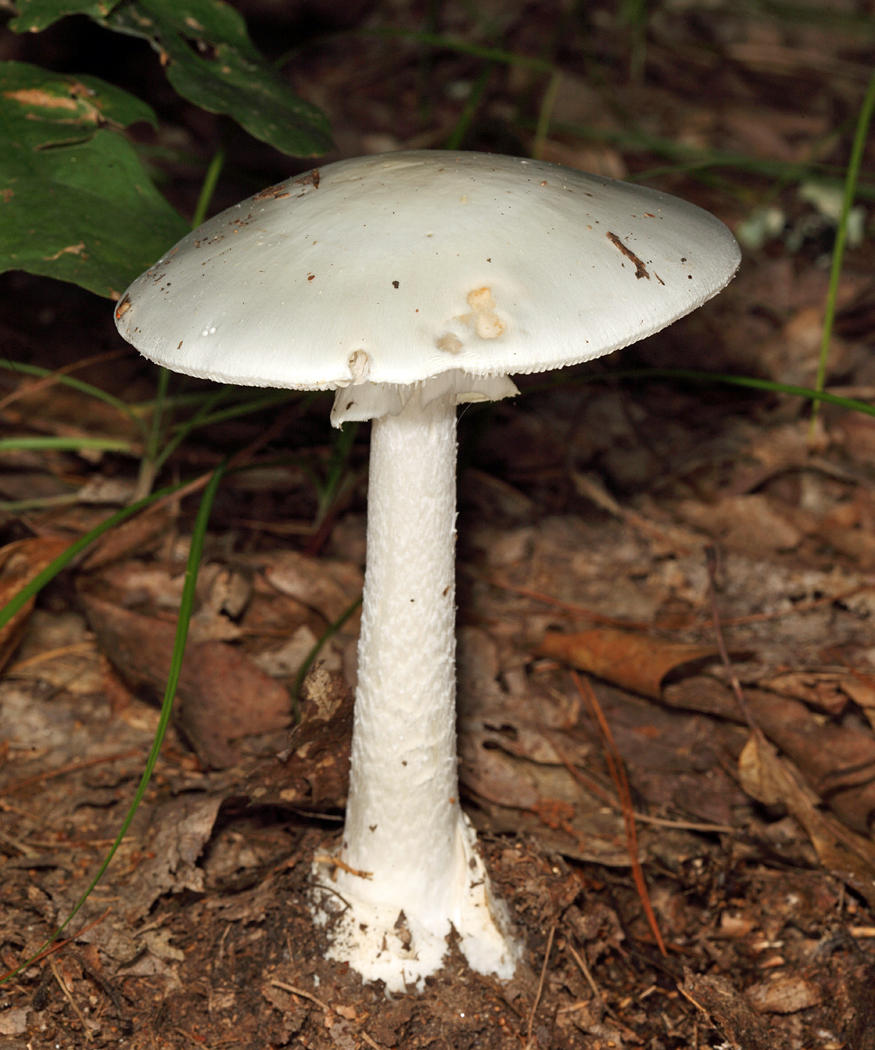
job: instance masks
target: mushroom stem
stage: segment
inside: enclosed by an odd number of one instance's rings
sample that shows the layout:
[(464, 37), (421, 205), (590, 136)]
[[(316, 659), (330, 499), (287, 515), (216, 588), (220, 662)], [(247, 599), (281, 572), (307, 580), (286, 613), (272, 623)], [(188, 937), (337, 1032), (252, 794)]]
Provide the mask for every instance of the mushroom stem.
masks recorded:
[[(454, 849), (454, 835), (459, 819), (455, 718), (455, 515), (456, 412), (454, 399), (438, 398), (423, 408), (415, 394), (401, 413), (373, 420), (369, 478), (366, 579), (363, 597), (349, 795), (344, 843), (345, 860), (355, 869), (376, 871), (362, 895), (380, 899), (382, 878), (397, 883), (390, 898), (416, 910), (443, 906), (448, 889), (444, 875)], [(438, 875), (426, 885), (420, 877), (423, 870)]]
[[(504, 912), (493, 900), (473, 832), (458, 803), (455, 718), (455, 533), (456, 395), (445, 391), (427, 403), (420, 385), (399, 413), (374, 419), (371, 440), (366, 567), (348, 804), (340, 867), (332, 887), (349, 906), (331, 929), (332, 957), (346, 961), (367, 979), (383, 979), (388, 990), (402, 990), (408, 982), (418, 984), (442, 965), (451, 925), (472, 968), (511, 977), (516, 961), (516, 947), (507, 936)], [(332, 894), (317, 905), (326, 918)]]

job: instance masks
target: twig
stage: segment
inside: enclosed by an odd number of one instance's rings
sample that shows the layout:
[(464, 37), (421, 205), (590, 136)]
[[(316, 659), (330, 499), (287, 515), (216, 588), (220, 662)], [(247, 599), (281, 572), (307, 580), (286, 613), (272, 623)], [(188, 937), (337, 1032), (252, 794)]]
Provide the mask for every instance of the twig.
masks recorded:
[(605, 755), (609, 771), (616, 787), (621, 803), (633, 876), (647, 920), (659, 950), (663, 958), (668, 955), (650, 900), (645, 878), (638, 857), (638, 847), (637, 830), (630, 788), (622, 758), (615, 744), (611, 730), (595, 694), (588, 680), (582, 680), (576, 672), (571, 671), (572, 678), (580, 694), (587, 703), (600, 728), (605, 746)]
[(333, 869), (339, 868), (349, 874), (366, 879), (371, 879), (374, 873), (354, 868), (338, 857), (330, 854), (316, 854), (313, 858), (313, 863), (329, 866)]
[(567, 947), (575, 962), (578, 966), (596, 998), (600, 1001), (605, 1000), (593, 977), (585, 961), (572, 945), (568, 944)]
[[(272, 979), (271, 985), (285, 991), (310, 1001), (321, 1008), (327, 1013), (334, 1014), (338, 1013), (334, 1008), (313, 994), (299, 987), (277, 979)], [(359, 1028), (358, 1033), (365, 1043), (374, 1050), (383, 1050), (383, 1048), (377, 1043), (363, 1030)]]
[(51, 779), (106, 763), (110, 763), (141, 755), (141, 749), (137, 748), (98, 757), (87, 760), (77, 761), (18, 780), (4, 786), (4, 793), (9, 795), (33, 784), (41, 783)]
[(622, 1022), (618, 1015), (607, 1003), (604, 996), (598, 987), (583, 957), (576, 951), (572, 945), (568, 944), (568, 949), (590, 987), (594, 995), (605, 1012), (620, 1029), (627, 1035), (634, 1037), (634, 1031)]
[(710, 1015), (705, 1007), (699, 1002), (678, 982), (676, 985), (678, 992), (696, 1008), (703, 1013), (708, 1020), (711, 1021)]
[(529, 1016), (527, 1028), (527, 1038), (525, 1050), (531, 1050), (532, 1044), (532, 1037), (535, 1015), (541, 999), (545, 982), (548, 963), (551, 952), (556, 929), (555, 922), (551, 927), (549, 933), (543, 962), (536, 995)]
[(349, 911), (352, 907), (351, 903), (334, 888), (322, 882), (314, 882), (310, 885), (315, 889), (331, 894), (339, 899), (344, 906), (344, 911)]
[[(281, 413), (267, 429), (263, 431), (249, 444), (232, 455), (228, 460), (226, 474), (238, 469), (249, 461), (257, 451), (274, 439), (285, 426), (285, 416), (289, 413)], [(168, 505), (177, 503), (185, 497), (205, 488), (213, 477), (214, 470), (210, 470), (177, 489), (159, 498), (142, 512), (144, 516)]]
[(50, 959), (49, 964), (53, 975), (58, 985), (73, 1011), (76, 1015), (81, 1025), (86, 1038), (89, 1043), (93, 1041), (93, 1035), (85, 1017), (78, 1005), (75, 1001), (70, 990), (58, 970), (55, 959)]
[[(559, 740), (559, 731), (547, 734), (550, 744), (570, 776), (586, 791), (594, 795), (612, 809), (622, 811), (622, 804), (594, 778), (586, 775), (577, 768), (565, 752)], [(650, 815), (633, 808), (632, 812), (636, 821), (656, 826), (707, 833), (730, 833), (735, 829), (730, 825), (690, 821)]]
[[(111, 907), (107, 907), (103, 913), (85, 926), (73, 937), (53, 942), (26, 963), (28, 967), (54, 954), (67, 946), (92, 928), (100, 924), (111, 911)], [(23, 968), (24, 964), (14, 969), (0, 974), (0, 983), (6, 980)]]
[(63, 377), (77, 370), (120, 357), (129, 351), (123, 349), (119, 349), (90, 356), (71, 363), (56, 370), (32, 383), (23, 383), (0, 400), (0, 411), (4, 410), (16, 400), (24, 396), (35, 393), (57, 382)]
[(272, 979), (271, 985), (312, 1002), (320, 1007), (325, 1011), (330, 1013), (334, 1012), (333, 1008), (315, 995), (306, 990), (277, 979)]
[(759, 730), (756, 724), (730, 659), (723, 634), (717, 597), (717, 578), (719, 554), (716, 547), (709, 545), (705, 550), (709, 597), (715, 640), (720, 657), (728, 676), (731, 687), (739, 708), (748, 726), (753, 733), (758, 734)]

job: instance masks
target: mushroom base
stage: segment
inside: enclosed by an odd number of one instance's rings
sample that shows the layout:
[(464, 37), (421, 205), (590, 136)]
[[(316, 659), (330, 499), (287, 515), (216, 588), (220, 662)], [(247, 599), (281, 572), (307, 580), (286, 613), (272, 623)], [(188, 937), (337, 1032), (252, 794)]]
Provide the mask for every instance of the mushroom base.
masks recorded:
[(458, 899), (453, 902), (450, 914), (408, 915), (396, 905), (383, 904), (358, 896), (356, 882), (362, 883), (362, 877), (339, 869), (335, 882), (324, 864), (314, 864), (313, 914), (317, 925), (327, 927), (330, 941), (327, 958), (346, 963), (366, 981), (383, 980), (386, 992), (423, 991), (425, 978), (437, 973), (443, 966), (452, 938), (473, 971), (507, 980), (513, 976), (521, 952), (513, 937), (507, 909), (491, 892), (489, 878), (477, 846), (475, 832), (463, 814), (456, 839), (459, 850)]

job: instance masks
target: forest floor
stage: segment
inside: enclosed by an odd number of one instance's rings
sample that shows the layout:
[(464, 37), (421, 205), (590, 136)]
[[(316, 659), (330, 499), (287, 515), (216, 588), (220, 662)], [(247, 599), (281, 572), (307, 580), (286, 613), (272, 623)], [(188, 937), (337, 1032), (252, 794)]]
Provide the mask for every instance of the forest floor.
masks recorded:
[[(875, 1015), (875, 420), (861, 412), (824, 404), (813, 424), (809, 399), (663, 373), (666, 368), (726, 373), (809, 387), (815, 381), (841, 185), (875, 42), (870, 6), (824, 5), (653, 4), (641, 25), (619, 18), (635, 5), (499, 4), (356, 2), (332, 23), (320, 5), (239, 4), (267, 52), (298, 47), (289, 74), (297, 90), (331, 116), (338, 158), (382, 150), (444, 146), (459, 129), (461, 147), (530, 154), (611, 176), (639, 178), (715, 212), (744, 240), (743, 267), (726, 292), (667, 331), (596, 365), (523, 380), (519, 399), (462, 412), (459, 538), (459, 748), (463, 800), (524, 949), (510, 983), (471, 973), (455, 949), (421, 994), (388, 995), (331, 960), (307, 909), (314, 855), (332, 850), (343, 818), (357, 621), (354, 615), (326, 639), (295, 714), (295, 681), (304, 659), (361, 593), (368, 433), (360, 428), (327, 512), (319, 519), (318, 488), (337, 446), (328, 424), (329, 400), (294, 396), (270, 418), (245, 416), (194, 433), (169, 460), (162, 482), (204, 475), (226, 454), (266, 439), (221, 487), (210, 523), (177, 713), (143, 802), (111, 866), (54, 950), (0, 987), (0, 1050), (220, 1048), (343, 1050), (547, 1050), (874, 1050)], [(39, 950), (93, 879), (132, 802), (157, 725), (197, 500), (170, 496), (100, 539), (0, 636), (0, 968), (10, 971)], [(119, 453), (0, 451), (0, 593), (6, 601), (61, 549), (132, 498), (139, 464)], [(0, 278), (2, 358), (60, 369), (138, 405), (155, 395), (155, 373), (116, 335), (107, 303), (70, 287), (14, 273)], [(872, 403), (875, 392), (875, 248), (871, 143), (864, 159), (860, 228), (844, 259), (827, 389)], [(237, 137), (215, 119), (179, 107), (150, 55), (142, 60), (176, 156), (207, 159), (223, 135), (228, 155), (217, 208), (307, 166)], [(128, 421), (108, 404), (9, 368), (0, 373), (2, 432), (132, 437)], [(33, 38), (0, 37), (0, 55), (70, 67), (102, 59), (105, 42), (77, 23)], [(190, 215), (203, 167), (168, 160), (166, 191)], [(204, 388), (177, 379), (172, 394)]]

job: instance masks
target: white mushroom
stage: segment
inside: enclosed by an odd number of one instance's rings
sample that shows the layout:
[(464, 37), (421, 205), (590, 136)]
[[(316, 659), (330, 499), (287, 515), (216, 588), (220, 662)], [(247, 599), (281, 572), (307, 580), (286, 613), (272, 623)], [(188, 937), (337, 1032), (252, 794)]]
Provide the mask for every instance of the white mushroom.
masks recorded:
[(421, 983), (442, 966), (451, 931), (472, 968), (509, 979), (520, 955), (504, 909), (492, 894), (473, 831), (459, 804), (455, 740), (454, 587), (456, 405), (516, 394), (510, 375), (545, 370), (595, 358), (653, 333), (700, 305), (727, 284), (740, 262), (731, 233), (708, 213), (662, 193), (529, 160), (472, 153), (408, 152), (338, 162), (274, 186), (204, 223), (133, 284), (116, 307), (118, 330), (146, 356), (176, 371), (235, 384), (337, 390), (331, 422), (372, 419), (366, 571), (347, 817), (335, 872), (317, 868), (313, 912), (328, 928), (331, 955), (393, 991)]

